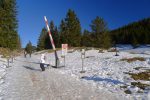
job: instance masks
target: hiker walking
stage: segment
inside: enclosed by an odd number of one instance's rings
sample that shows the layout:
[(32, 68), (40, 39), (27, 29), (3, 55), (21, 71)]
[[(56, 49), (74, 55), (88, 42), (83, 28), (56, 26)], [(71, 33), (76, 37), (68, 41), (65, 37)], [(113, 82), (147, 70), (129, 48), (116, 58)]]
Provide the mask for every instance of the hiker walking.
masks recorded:
[(26, 58), (27, 53), (25, 49), (24, 52), (24, 57)]
[(28, 42), (25, 48), (26, 53), (27, 51), (27, 55), (28, 53), (31, 58), (32, 50), (32, 44), (29, 40), (29, 44)]

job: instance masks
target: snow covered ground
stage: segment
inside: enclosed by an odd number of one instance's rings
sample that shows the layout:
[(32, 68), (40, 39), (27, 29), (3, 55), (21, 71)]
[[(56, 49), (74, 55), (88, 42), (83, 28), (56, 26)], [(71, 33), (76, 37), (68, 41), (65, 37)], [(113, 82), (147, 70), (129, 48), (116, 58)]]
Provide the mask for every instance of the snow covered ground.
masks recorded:
[(5, 85), (4, 84), (4, 80), (6, 73), (6, 59), (2, 59), (0, 54), (0, 100), (1, 100), (3, 95), (2, 92), (3, 89)]
[[(2, 99), (3, 100), (101, 100), (99, 99), (106, 100), (115, 100), (120, 99), (120, 97), (118, 97), (115, 95), (109, 92), (104, 90), (100, 90), (97, 88), (92, 86), (92, 84), (86, 84), (78, 79), (71, 77), (68, 75), (61, 75), (63, 74), (59, 73), (59, 70), (54, 68), (46, 69), (46, 71), (42, 72), (39, 66), (39, 64), (37, 64), (33, 61), (38, 61), (34, 59), (37, 58), (38, 58), (39, 55), (37, 55), (30, 58), (17, 57), (12, 67), (10, 67), (7, 71), (7, 73), (5, 79), (5, 86), (2, 93), (3, 94)], [(121, 97), (122, 100), (125, 100), (125, 98), (123, 97)]]
[[(136, 81), (133, 79), (132, 79), (130, 75), (124, 73), (128, 72), (132, 73), (137, 73), (142, 71), (144, 70), (140, 70), (138, 71), (133, 68), (141, 67), (145, 67), (149, 69), (150, 69), (150, 48), (145, 46), (134, 49), (133, 50), (131, 46), (124, 46), (126, 47), (121, 46), (123, 47), (118, 47), (120, 51), (119, 54), (119, 56), (113, 56), (116, 54), (113, 52), (109, 52), (105, 51), (104, 53), (98, 53), (98, 50), (92, 50), (86, 51), (86, 56), (84, 60), (84, 71), (87, 71), (84, 73), (80, 73), (80, 72), (82, 69), (82, 64), (81, 53), (80, 51), (76, 51), (72, 53), (68, 53), (68, 54), (66, 57), (66, 67), (60, 69), (59, 72), (63, 74), (67, 74), (88, 84), (91, 84), (101, 90), (105, 90), (110, 92), (114, 94), (118, 94), (118, 96), (125, 96), (128, 98), (143, 99), (147, 99), (150, 91), (150, 88), (144, 91), (137, 87), (131, 85), (131, 82), (142, 82), (150, 85), (150, 81), (142, 81), (140, 80)], [(121, 61), (121, 59), (126, 58), (133, 58), (136, 57), (140, 57), (145, 58), (145, 61), (136, 61), (129, 63), (126, 61)], [(52, 61), (51, 64), (54, 65), (54, 59), (53, 54), (50, 54), (46, 56), (49, 58), (49, 61)], [(127, 86), (127, 89), (128, 89), (133, 93), (131, 94), (127, 94), (123, 91), (127, 90), (125, 89), (119, 87), (126, 86)], [(60, 59), (62, 64), (63, 66), (63, 58)], [(139, 90), (143, 91), (143, 93), (138, 93)], [(57, 52), (59, 53), (60, 56), (61, 54), (61, 52)]]
[[(139, 82), (144, 83), (150, 85), (150, 81), (138, 80), (134, 80), (128, 73), (138, 73), (143, 71), (143, 69), (135, 70), (135, 68), (142, 67), (146, 67), (146, 69), (150, 69), (150, 47), (144, 46), (139, 48), (133, 49), (129, 46), (119, 46), (118, 48), (120, 51), (118, 56), (113, 56), (116, 54), (113, 52), (109, 52), (105, 51), (104, 53), (98, 53), (98, 50), (90, 50), (86, 51), (83, 65), (83, 69), (86, 73), (79, 73), (82, 69), (82, 65), (81, 52), (77, 50), (71, 53), (68, 53), (66, 57), (66, 66), (56, 69), (52, 68), (48, 69), (47, 68), (45, 72), (41, 72), (38, 64), (40, 60), (40, 54), (35, 54), (30, 58), (17, 57), (15, 62), (12, 66), (8, 71), (8, 75), (6, 75), (6, 80), (5, 84), (9, 85), (4, 89), (6, 89), (3, 93), (5, 99), (18, 100), (21, 98), (20, 94), (23, 94), (25, 92), (30, 92), (23, 95), (23, 99), (38, 99), (35, 97), (38, 93), (38, 98), (41, 100), (47, 100), (47, 98), (51, 100), (53, 99), (58, 100), (58, 95), (61, 96), (61, 100), (67, 100), (71, 99), (76, 100), (76, 99), (83, 100), (83, 99), (90, 100), (94, 98), (94, 100), (111, 100), (116, 99), (120, 100), (125, 99), (134, 100), (146, 100), (150, 99), (150, 87), (148, 87), (144, 90), (143, 90), (136, 86), (131, 85), (131, 82)], [(50, 88), (52, 91), (47, 90), (51, 94), (44, 94), (45, 98), (38, 92), (42, 87), (39, 86), (39, 84), (44, 84), (45, 88)], [(134, 61), (129, 63), (126, 61), (121, 61), (121, 59), (128, 58), (133, 58), (136, 57), (140, 57), (145, 58), (145, 61)], [(53, 53), (46, 54), (47, 58), (47, 62), (51, 64), (51, 65), (55, 65), (55, 58)], [(64, 58), (61, 58), (61, 51), (57, 51), (60, 59), (60, 66), (64, 66)], [(131, 90), (131, 95), (124, 92), (125, 90)], [(64, 93), (66, 91), (70, 91), (70, 93), (66, 92), (69, 96), (67, 98)], [(6, 74), (6, 69), (1, 68), (2, 72)], [(16, 90), (17, 86), (21, 88), (21, 90), (17, 89)], [(0, 66), (4, 63), (0, 61)], [(42, 89), (40, 93), (45, 93)], [(0, 89), (4, 87), (0, 85)], [(23, 90), (25, 89), (30, 87), (30, 89)], [(41, 83), (34, 83), (39, 81)], [(120, 88), (125, 86), (127, 88)], [(19, 91), (23, 91), (21, 92), (13, 93)], [(45, 77), (42, 80), (41, 77)], [(15, 77), (17, 79), (11, 79)], [(36, 84), (34, 88), (33, 84)], [(137, 91), (143, 91), (140, 93)], [(56, 91), (56, 94), (52, 93)], [(19, 95), (15, 97), (14, 95)]]

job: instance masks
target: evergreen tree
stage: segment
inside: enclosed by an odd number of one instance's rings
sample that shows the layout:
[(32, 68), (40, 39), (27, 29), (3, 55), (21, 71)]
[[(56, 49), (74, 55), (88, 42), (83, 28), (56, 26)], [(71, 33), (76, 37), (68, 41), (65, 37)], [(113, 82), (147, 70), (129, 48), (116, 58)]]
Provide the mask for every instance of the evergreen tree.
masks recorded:
[(66, 16), (65, 21), (64, 20), (61, 22), (60, 29), (61, 35), (60, 35), (62, 43), (68, 43), (70, 47), (71, 46), (80, 46), (81, 38), (81, 29), (80, 22), (75, 13), (73, 10), (69, 9)]
[[(53, 21), (51, 21), (50, 24), (50, 28), (53, 39), (56, 47), (60, 47), (59, 42), (59, 34), (56, 26), (55, 26)], [(50, 44), (51, 44), (51, 43), (50, 42)]]
[(92, 32), (91, 36), (93, 41), (92, 42), (93, 46), (96, 47), (102, 47), (102, 43), (104, 43), (104, 41), (109, 40), (107, 41), (108, 43), (110, 39), (109, 39), (105, 39), (102, 35), (106, 36), (105, 35), (108, 37), (106, 38), (108, 38), (110, 37), (106, 35), (109, 35), (107, 34), (102, 34), (105, 33), (108, 29), (107, 30), (107, 26), (106, 22), (102, 19), (104, 18), (96, 17), (92, 22), (91, 26), (90, 24), (92, 31)]
[(112, 39), (118, 43), (119, 44), (132, 44), (134, 48), (135, 47), (139, 44), (149, 44), (150, 42), (150, 18), (148, 18), (135, 22), (131, 23), (122, 27), (112, 31), (111, 32)]
[(66, 33), (67, 29), (67, 28), (64, 20), (61, 20), (61, 23), (59, 28), (60, 30), (60, 37), (59, 41), (60, 39), (60, 44), (64, 44), (67, 43), (68, 38), (67, 35), (67, 31)]
[(19, 42), (19, 36), (17, 32), (18, 25), (17, 16), (16, 0), (1, 0), (0, 5), (0, 46), (3, 47), (7, 47), (11, 49), (15, 49), (19, 48), (20, 43)]
[(101, 39), (102, 37), (101, 43), (101, 47), (104, 49), (109, 49), (112, 45), (111, 39), (109, 33), (108, 32), (104, 32), (103, 34), (102, 32)]
[[(46, 28), (44, 27), (41, 32), (38, 40), (37, 46), (37, 50), (44, 50), (46, 47), (45, 40), (46, 42), (46, 37), (48, 37), (48, 34)], [(49, 39), (48, 42), (50, 42)]]
[(144, 43), (145, 44), (150, 44), (150, 33), (148, 34), (149, 33), (145, 33), (144, 36), (145, 36)]
[(90, 26), (92, 30), (92, 33), (99, 34), (108, 30), (107, 25), (103, 18), (97, 16), (92, 22), (92, 24)]
[(57, 27), (55, 27), (54, 33), (55, 33), (54, 38), (55, 46), (58, 47), (56, 48), (61, 47), (60, 41), (60, 37)]
[(16, 48), (21, 49), (21, 39), (19, 34), (18, 37), (17, 41), (18, 47)]
[(84, 30), (83, 34), (81, 38), (81, 46), (92, 47), (92, 40), (90, 32), (88, 30)]
[[(52, 49), (52, 46), (49, 35), (46, 29), (47, 28), (43, 28), (40, 34), (37, 45), (37, 50)], [(49, 28), (50, 27), (51, 34), (53, 38), (53, 40), (55, 44), (56, 47), (60, 47), (59, 40), (59, 33), (57, 29), (58, 28), (54, 26), (54, 22), (52, 21), (51, 20), (50, 24)]]
[[(45, 37), (44, 43), (45, 45), (44, 49), (52, 49), (52, 46), (50, 38), (48, 32)], [(50, 30), (54, 43), (55, 43), (54, 34), (55, 36), (55, 30), (54, 32), (55, 26), (53, 21), (51, 21), (49, 26)]]
[(138, 42), (136, 38), (134, 37), (133, 36), (132, 45), (135, 49), (138, 45)]
[(46, 30), (46, 35), (44, 39), (44, 49), (52, 49), (52, 45), (50, 39), (48, 32)]

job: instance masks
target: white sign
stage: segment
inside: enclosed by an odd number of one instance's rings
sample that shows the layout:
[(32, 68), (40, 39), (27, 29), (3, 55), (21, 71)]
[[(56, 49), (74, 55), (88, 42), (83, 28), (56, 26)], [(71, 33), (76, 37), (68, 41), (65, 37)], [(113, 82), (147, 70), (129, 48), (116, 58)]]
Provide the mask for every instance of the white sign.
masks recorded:
[(68, 48), (68, 44), (62, 44), (62, 56), (68, 55), (67, 54)]

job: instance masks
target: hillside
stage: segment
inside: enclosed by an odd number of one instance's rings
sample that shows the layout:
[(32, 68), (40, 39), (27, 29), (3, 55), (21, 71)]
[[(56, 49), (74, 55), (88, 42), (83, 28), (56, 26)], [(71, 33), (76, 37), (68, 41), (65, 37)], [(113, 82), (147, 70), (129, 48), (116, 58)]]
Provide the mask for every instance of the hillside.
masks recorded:
[(148, 18), (146, 18), (136, 22), (134, 22), (119, 28), (111, 31), (110, 33), (111, 33), (113, 41), (114, 41), (119, 44), (131, 44), (135, 45), (140, 44), (150, 44), (150, 17)]

